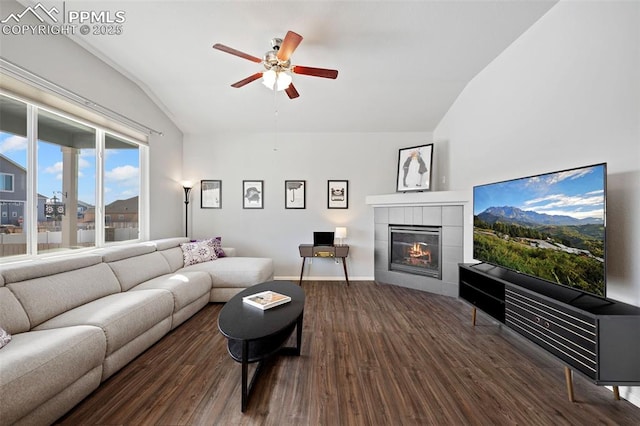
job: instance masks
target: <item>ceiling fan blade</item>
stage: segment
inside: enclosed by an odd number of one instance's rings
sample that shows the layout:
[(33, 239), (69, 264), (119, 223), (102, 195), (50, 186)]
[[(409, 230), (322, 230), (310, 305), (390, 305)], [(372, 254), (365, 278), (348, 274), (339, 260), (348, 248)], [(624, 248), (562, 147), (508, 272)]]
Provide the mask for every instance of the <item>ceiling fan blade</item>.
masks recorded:
[(300, 43), (303, 39), (302, 36), (292, 31), (288, 31), (277, 54), (277, 58), (282, 61), (287, 61)]
[(231, 86), (235, 88), (239, 88), (260, 78), (264, 75), (261, 71), (250, 76), (231, 85)]
[(218, 44), (213, 45), (213, 48), (233, 55), (258, 63), (262, 62), (262, 60), (256, 57), (237, 50), (221, 44), (217, 43)]
[(297, 74), (313, 76), (334, 79), (336, 79), (338, 75), (338, 71), (329, 69), (300, 66), (297, 65), (292, 67), (292, 71)]
[(291, 83), (287, 89), (285, 89), (286, 94), (287, 94), (290, 99), (294, 99), (300, 96), (299, 95), (299, 94), (292, 83)]

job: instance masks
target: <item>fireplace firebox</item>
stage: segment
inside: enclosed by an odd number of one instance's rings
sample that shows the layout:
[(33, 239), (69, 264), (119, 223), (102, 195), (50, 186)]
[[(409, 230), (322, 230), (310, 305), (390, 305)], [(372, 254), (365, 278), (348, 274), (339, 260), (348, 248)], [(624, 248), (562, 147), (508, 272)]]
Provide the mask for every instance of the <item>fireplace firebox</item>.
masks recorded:
[(441, 227), (404, 225), (400, 226), (396, 225), (389, 225), (389, 270), (427, 276), (439, 279), (441, 279)]

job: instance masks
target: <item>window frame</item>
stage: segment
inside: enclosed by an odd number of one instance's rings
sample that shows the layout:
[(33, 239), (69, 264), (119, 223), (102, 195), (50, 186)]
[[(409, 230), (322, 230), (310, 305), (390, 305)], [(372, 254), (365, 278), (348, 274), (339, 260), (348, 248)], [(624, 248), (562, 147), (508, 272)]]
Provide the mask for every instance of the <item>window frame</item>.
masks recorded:
[(0, 188), (0, 192), (6, 192), (11, 193), (15, 192), (15, 175), (12, 173), (0, 172), (0, 178), (3, 182), (7, 176), (11, 178), (11, 189), (4, 189), (4, 182), (3, 184)]
[[(148, 203), (148, 191), (142, 190), (149, 185), (149, 172), (148, 163), (149, 151), (148, 140), (142, 141), (104, 126), (91, 122), (44, 104), (14, 94), (0, 88), (0, 96), (8, 98), (25, 104), (27, 108), (26, 120), (27, 156), (27, 191), (24, 209), (24, 228), (27, 235), (26, 242), (26, 254), (12, 255), (5, 257), (0, 257), (0, 263), (6, 263), (20, 260), (26, 257), (52, 257), (52, 252), (38, 253), (38, 200), (37, 187), (38, 169), (37, 165), (38, 119), (38, 111), (44, 111), (95, 129), (96, 190), (95, 211), (95, 244), (91, 247), (70, 249), (55, 254), (59, 255), (63, 253), (70, 254), (89, 251), (108, 246), (149, 240), (149, 218), (148, 211), (145, 207)], [(105, 230), (106, 226), (104, 210), (104, 195), (105, 139), (107, 134), (117, 137), (137, 147), (138, 151), (139, 175), (138, 216), (138, 238), (122, 241), (105, 241)], [(12, 175), (12, 184), (15, 190), (15, 176), (9, 173), (2, 173), (6, 175)]]

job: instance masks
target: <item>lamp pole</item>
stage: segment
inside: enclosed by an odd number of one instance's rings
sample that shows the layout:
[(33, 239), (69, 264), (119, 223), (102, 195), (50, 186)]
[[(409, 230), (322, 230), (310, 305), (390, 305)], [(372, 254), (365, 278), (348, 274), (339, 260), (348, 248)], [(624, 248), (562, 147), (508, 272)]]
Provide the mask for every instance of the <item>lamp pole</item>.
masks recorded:
[(185, 185), (183, 187), (185, 195), (185, 201), (184, 199), (185, 209), (185, 237), (189, 236), (188, 235), (188, 212), (189, 196), (192, 188), (189, 186)]

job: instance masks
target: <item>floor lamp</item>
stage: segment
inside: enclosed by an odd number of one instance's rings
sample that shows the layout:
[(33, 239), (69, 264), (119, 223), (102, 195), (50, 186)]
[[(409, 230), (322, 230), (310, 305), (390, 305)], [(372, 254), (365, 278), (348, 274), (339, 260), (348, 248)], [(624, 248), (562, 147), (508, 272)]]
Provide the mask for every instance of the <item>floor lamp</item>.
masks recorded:
[(192, 187), (192, 183), (188, 181), (184, 181), (186, 182), (183, 182), (183, 186), (185, 197), (184, 203), (185, 205), (185, 237), (189, 236), (188, 235), (188, 210), (189, 198)]

